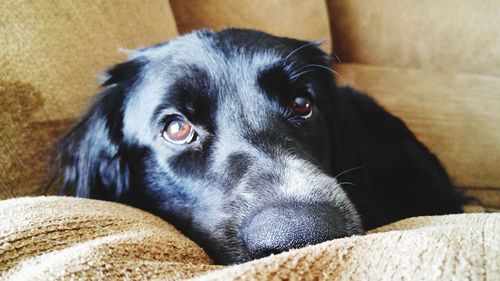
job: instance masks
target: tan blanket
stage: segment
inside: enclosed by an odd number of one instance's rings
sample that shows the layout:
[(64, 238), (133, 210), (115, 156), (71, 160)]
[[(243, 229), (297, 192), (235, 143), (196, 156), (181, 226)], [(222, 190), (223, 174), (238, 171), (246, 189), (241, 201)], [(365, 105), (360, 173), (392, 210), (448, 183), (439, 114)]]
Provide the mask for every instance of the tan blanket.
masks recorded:
[(383, 227), (368, 235), (339, 239), (273, 256), (240, 265), (225, 267), (212, 265), (208, 256), (196, 245), (171, 226), (160, 219), (147, 213), (124, 205), (85, 199), (58, 197), (34, 197), (0, 201), (0, 280), (102, 279), (150, 279), (175, 280), (193, 277), (198, 280), (263, 279), (388, 280), (500, 280), (500, 214), (469, 214), (448, 216), (411, 218)]

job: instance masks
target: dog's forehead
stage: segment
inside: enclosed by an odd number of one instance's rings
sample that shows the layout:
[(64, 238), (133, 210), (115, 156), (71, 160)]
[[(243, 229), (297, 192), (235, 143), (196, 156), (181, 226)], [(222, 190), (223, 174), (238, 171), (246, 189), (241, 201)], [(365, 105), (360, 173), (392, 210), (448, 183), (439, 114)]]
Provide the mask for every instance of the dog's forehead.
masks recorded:
[[(266, 102), (257, 85), (258, 76), (261, 71), (280, 62), (286, 54), (283, 49), (266, 47), (260, 48), (258, 44), (253, 44), (233, 38), (221, 38), (212, 32), (197, 32), (180, 37), (165, 44), (137, 51), (133, 54), (132, 59), (139, 58), (147, 60), (141, 72), (140, 81), (132, 91), (124, 113), (124, 131), (126, 135), (142, 139), (141, 143), (153, 139), (155, 134), (148, 125), (156, 109), (169, 94), (169, 88), (177, 82), (180, 78), (188, 76), (191, 72), (200, 71), (207, 75), (209, 82), (216, 90), (220, 107), (225, 108), (224, 113), (231, 112), (235, 113), (242, 110), (242, 104), (251, 104), (255, 106), (243, 109), (248, 110), (262, 108)], [(221, 114), (220, 118), (232, 118), (227, 114)], [(258, 116), (251, 112), (247, 112), (246, 116)]]
[(191, 65), (203, 69), (216, 78), (220, 78), (220, 74), (227, 74), (228, 70), (232, 73), (237, 73), (238, 68), (245, 69), (244, 73), (250, 72), (248, 68), (258, 69), (280, 61), (285, 53), (285, 44), (275, 37), (269, 36), (268, 41), (275, 41), (274, 48), (270, 48), (268, 44), (264, 46), (234, 37), (215, 32), (199, 31), (179, 37), (167, 43), (134, 52), (131, 58), (140, 57), (146, 58), (153, 71), (171, 71), (176, 69), (180, 66)]

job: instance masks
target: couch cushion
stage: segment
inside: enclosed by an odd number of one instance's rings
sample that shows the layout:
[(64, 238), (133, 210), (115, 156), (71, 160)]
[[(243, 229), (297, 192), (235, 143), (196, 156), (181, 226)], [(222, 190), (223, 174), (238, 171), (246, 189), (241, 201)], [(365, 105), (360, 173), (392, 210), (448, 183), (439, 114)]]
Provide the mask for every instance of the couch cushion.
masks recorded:
[(429, 146), (446, 167), (454, 183), (459, 187), (466, 188), (480, 198), (481, 202), (487, 206), (500, 208), (500, 133), (498, 120), (500, 120), (500, 101), (499, 97), (500, 81), (499, 77), (465, 74), (457, 74), (352, 64), (341, 64), (334, 67), (340, 73), (339, 84), (348, 84), (366, 92), (392, 113), (402, 118), (422, 142)]
[(271, 0), (240, 1), (224, 0), (196, 0), (192, 1), (174, 0), (170, 0), (180, 33), (184, 33), (201, 28), (210, 28), (216, 30), (231, 27), (258, 29), (280, 36), (284, 36), (307, 40), (312, 40), (325, 39), (323, 46), (324, 50), (330, 51), (331, 47), (329, 24), (326, 5), (324, 1), (316, 0), (309, 1)]
[(85, 1), (20, 1), (9, 0), (0, 2), (0, 64), (0, 198), (41, 193), (40, 185), (44, 176), (44, 170), (49, 148), (59, 134), (64, 131), (72, 120), (86, 109), (90, 97), (97, 93), (97, 75), (107, 67), (123, 59), (124, 55), (118, 52), (118, 48), (134, 48), (163, 41), (177, 34), (176, 28), (168, 1), (158, 0), (143, 2), (127, 2), (118, 0), (89, 2)]
[(22, 198), (0, 201), (0, 280), (7, 280), (146, 280), (177, 280), (195, 276), (199, 280), (334, 280), (500, 280), (498, 258), (500, 251), (500, 214), (468, 214), (445, 216), (410, 218), (381, 228), (368, 235), (338, 239), (235, 266), (223, 267), (211, 265), (210, 260), (202, 250), (167, 223), (145, 212), (119, 204), (86, 199), (63, 197), (40, 197), (36, 198)]
[(368, 1), (364, 0), (328, 0), (332, 32), (335, 50), (343, 62), (389, 66), (419, 68), (429, 70), (500, 76), (500, 6), (498, 0), (471, 1), (467, 0), (401, 0), (397, 1), (389, 0)]
[(96, 279), (107, 280), (130, 279), (137, 280), (145, 278), (154, 279), (166, 276), (176, 279), (189, 277), (219, 267), (208, 265), (212, 262), (203, 250), (170, 225), (159, 218), (137, 209), (119, 204), (95, 200), (64, 197), (32, 197), (0, 201), (0, 280), (40, 280), (71, 279)]

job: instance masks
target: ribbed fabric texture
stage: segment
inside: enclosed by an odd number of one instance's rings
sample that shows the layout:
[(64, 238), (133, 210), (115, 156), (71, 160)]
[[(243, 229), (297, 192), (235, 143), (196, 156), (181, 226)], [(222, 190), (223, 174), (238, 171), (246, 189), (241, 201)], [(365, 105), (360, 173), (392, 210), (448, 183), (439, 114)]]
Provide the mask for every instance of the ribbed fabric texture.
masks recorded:
[(105, 280), (132, 279), (178, 280), (192, 277), (198, 280), (271, 280), (275, 279), (306, 280), (500, 280), (500, 214), (472, 214), (411, 218), (381, 228), (368, 235), (338, 239), (239, 265), (224, 267), (212, 265), (210, 260), (203, 250), (167, 223), (148, 213), (126, 206), (114, 203), (65, 197), (34, 197), (0, 201), (0, 280), (42, 280), (87, 279)]
[(150, 214), (124, 205), (95, 200), (64, 197), (34, 197), (0, 201), (0, 279), (9, 280), (98, 279), (102, 280), (129, 279), (178, 279), (190, 277), (217, 267), (209, 265), (210, 260), (203, 250), (161, 219)]

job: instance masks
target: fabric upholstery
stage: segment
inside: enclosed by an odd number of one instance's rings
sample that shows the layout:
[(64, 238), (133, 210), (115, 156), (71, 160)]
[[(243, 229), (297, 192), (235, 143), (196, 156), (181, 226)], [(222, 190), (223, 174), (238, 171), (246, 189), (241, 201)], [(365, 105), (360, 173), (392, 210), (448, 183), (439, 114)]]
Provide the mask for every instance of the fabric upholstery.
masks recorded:
[(7, 0), (0, 2), (0, 64), (0, 199), (24, 195), (42, 194), (41, 186), (45, 177), (45, 166), (50, 148), (56, 139), (76, 117), (86, 110), (91, 97), (97, 92), (98, 75), (107, 67), (124, 59), (124, 55), (117, 50), (121, 48), (137, 48), (169, 39), (177, 35), (177, 30), (168, 2), (163, 0), (152, 0), (146, 5), (140, 1), (72, 1), (68, 0), (28, 1)]
[[(177, 35), (177, 26), (182, 33), (201, 27), (218, 29), (229, 26), (255, 28), (279, 35), (309, 39), (328, 38), (323, 47), (329, 49), (329, 10), (336, 52), (344, 63), (352, 61), (363, 69), (374, 67), (390, 67), (392, 71), (370, 71), (370, 75), (355, 73), (347, 76), (357, 78), (346, 82), (360, 87), (403, 118), (424, 142), (430, 146), (444, 162), (456, 184), (461, 187), (473, 188), (476, 193), (498, 208), (500, 197), (496, 192), (500, 187), (498, 152), (500, 148), (500, 140), (496, 129), (496, 120), (500, 119), (496, 70), (500, 56), (495, 51), (498, 30), (492, 27), (496, 18), (491, 18), (491, 1), (471, 2), (449, 5), (426, 1), (390, 3), (384, 0), (368, 10), (369, 1), (328, 1), (328, 8), (323, 1), (188, 1), (149, 1), (147, 5), (137, 2), (125, 3), (121, 1), (95, 1), (90, 5), (85, 1), (49, 1), (37, 2), (8, 0), (1, 3), (0, 37), (5, 44), (0, 52), (2, 60), (0, 90), (0, 132), (3, 137), (0, 143), (0, 198), (41, 194), (47, 156), (54, 141), (87, 107), (90, 99), (97, 91), (97, 76), (102, 70), (124, 58), (117, 48), (136, 48), (167, 40)], [(446, 40), (453, 40), (463, 46), (474, 46), (463, 50), (468, 52), (473, 48), (479, 63), (456, 51), (457, 46)], [(419, 75), (408, 74), (405, 68), (418, 70)], [(468, 30), (466, 37), (456, 33), (457, 29)], [(489, 20), (471, 21), (480, 15)], [(410, 44), (408, 35), (416, 40), (419, 44)], [(416, 112), (425, 113), (430, 119), (423, 119)], [(417, 110), (423, 100), (426, 110)], [(412, 111), (404, 110), (409, 102), (413, 107)], [(377, 35), (377, 28), (385, 34), (381, 37)], [(461, 66), (469, 62), (470, 67), (465, 69)], [(380, 80), (388, 87), (382, 89)], [(423, 124), (422, 119), (433, 123)], [(482, 38), (474, 39), (480, 32)], [(434, 40), (442, 36), (445, 40)], [(419, 79), (432, 79), (423, 82)]]
[(211, 261), (204, 251), (174, 228), (159, 218), (145, 212), (124, 205), (95, 200), (64, 197), (32, 197), (0, 201), (0, 280), (45, 280), (68, 279), (98, 279), (102, 280), (135, 279), (169, 277), (173, 279), (186, 278), (218, 267), (210, 265)]
[[(238, 1), (222, 0), (160, 0), (138, 1), (104, 0), (48, 0), (44, 1), (0, 0), (0, 179), (0, 199), (43, 194), (44, 169), (50, 148), (57, 138), (87, 107), (90, 99), (98, 90), (97, 76), (107, 67), (124, 59), (118, 48), (132, 49), (160, 42), (197, 28), (241, 27), (259, 29), (278, 35), (310, 40), (327, 39), (322, 47), (327, 51), (334, 50), (343, 63), (335, 66), (342, 84), (351, 84), (375, 97), (382, 105), (402, 118), (439, 157), (460, 189), (479, 198), (482, 208), (471, 207), (472, 212), (500, 209), (500, 137), (497, 122), (500, 118), (500, 47), (498, 7), (496, 0), (471, 1), (463, 0), (423, 1), (301, 0)], [(193, 278), (200, 280), (266, 279), (421, 280), (500, 280), (500, 219), (499, 214), (474, 214), (412, 218), (383, 227), (368, 235), (340, 239), (235, 266), (223, 267), (213, 265), (206, 253), (166, 222), (145, 212), (119, 204), (66, 197), (34, 197), (0, 201), (0, 280), (121, 279), (151, 279), (174, 280)]]
[(180, 34), (201, 28), (209, 28), (217, 30), (229, 27), (249, 28), (262, 30), (280, 36), (290, 37), (305, 40), (317, 40), (324, 39), (325, 41), (322, 47), (329, 52), (331, 48), (330, 32), (327, 9), (325, 1), (319, 0), (311, 0), (307, 1), (295, 0), (265, 0), (243, 1), (221, 0), (194, 0), (190, 1), (176, 0), (170, 0)]
[(296, 280), (500, 280), (500, 235), (500, 214), (473, 214), (411, 218), (381, 228), (368, 235), (338, 239), (235, 266), (223, 267), (212, 265), (206, 254), (197, 246), (164, 221), (140, 210), (114, 203), (65, 197), (34, 197), (0, 201), (0, 244), (0, 280), (58, 280), (65, 279), (134, 280), (138, 279), (175, 280), (193, 277), (197, 280), (265, 280), (277, 279)]
[(500, 77), (456, 73), (433, 72), (417, 69), (407, 69), (346, 63), (334, 67), (339, 73), (337, 79), (340, 84), (348, 84), (368, 93), (392, 113), (402, 118), (416, 134), (419, 139), (428, 145), (444, 164), (455, 185), (462, 188), (466, 188), (468, 193), (478, 197), (485, 206), (500, 208), (500, 132), (498, 126), (500, 103)]
[(476, 198), (486, 207), (500, 208), (500, 134), (498, 128), (500, 117), (500, 29), (499, 6), (496, 0), (473, 1), (461, 0), (434, 1), (430, 0), (417, 1), (405, 0), (401, 1), (327, 0), (335, 53), (343, 63), (336, 66), (342, 77), (339, 81), (363, 90), (396, 115), (402, 118), (417, 135), (443, 162), (455, 185)]
[(344, 63), (353, 63), (386, 66), (416, 68), (433, 71), (452, 72), (485, 75), (500, 76), (500, 16), (500, 7), (497, 0), (470, 1), (466, 0), (402, 0), (398, 1), (386, 0), (371, 1), (361, 0), (327, 0), (329, 9), (335, 51)]

